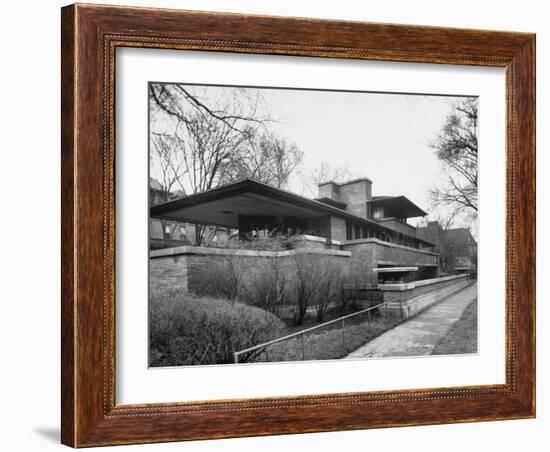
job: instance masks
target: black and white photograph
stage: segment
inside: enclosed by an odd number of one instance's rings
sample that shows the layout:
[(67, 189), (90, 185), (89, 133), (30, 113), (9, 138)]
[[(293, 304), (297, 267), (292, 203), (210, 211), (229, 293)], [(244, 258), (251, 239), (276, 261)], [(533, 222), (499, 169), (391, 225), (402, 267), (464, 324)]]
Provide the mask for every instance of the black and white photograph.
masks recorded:
[(154, 81), (148, 83), (149, 159), (148, 199), (149, 367), (244, 364), (347, 359), (362, 359), (474, 354), (478, 352), (478, 120), (479, 98), (466, 93), (461, 96), (427, 93), (400, 93), (241, 86), (221, 86)]
[(507, 2), (467, 0), (444, 8), (438, 0), (373, 2), (344, 1), (136, 0), (32, 1), (3, 3), (3, 166), (2, 329), (2, 451), (43, 452), (104, 447), (123, 452), (290, 452), (294, 451), (339, 452), (474, 452), (484, 443), (497, 452), (547, 452), (550, 427), (550, 337), (545, 324), (550, 318), (550, 262), (550, 176), (550, 126), (550, 32), (546, 2)]

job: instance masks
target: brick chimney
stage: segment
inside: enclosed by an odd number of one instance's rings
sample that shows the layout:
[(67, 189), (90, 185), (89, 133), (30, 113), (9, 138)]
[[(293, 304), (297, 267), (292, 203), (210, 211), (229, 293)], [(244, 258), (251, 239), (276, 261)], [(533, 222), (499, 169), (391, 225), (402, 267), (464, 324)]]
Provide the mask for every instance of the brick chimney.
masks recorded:
[(367, 217), (367, 201), (372, 200), (372, 181), (367, 178), (359, 178), (339, 184), (333, 181), (324, 182), (318, 185), (319, 198), (327, 198), (346, 204), (346, 210), (353, 214), (366, 219)]
[(336, 201), (340, 201), (339, 188), (339, 184), (333, 181), (329, 181), (318, 184), (318, 194), (319, 198), (328, 198)]

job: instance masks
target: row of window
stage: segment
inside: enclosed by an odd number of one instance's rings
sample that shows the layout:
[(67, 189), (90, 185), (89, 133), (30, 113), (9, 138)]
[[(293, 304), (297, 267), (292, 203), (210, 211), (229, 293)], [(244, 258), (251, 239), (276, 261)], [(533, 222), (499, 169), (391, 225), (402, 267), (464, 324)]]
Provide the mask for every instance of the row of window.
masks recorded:
[(396, 232), (371, 229), (367, 225), (346, 221), (346, 240), (352, 240), (370, 238), (375, 238), (384, 241), (414, 248), (420, 248), (419, 243), (415, 238)]
[(164, 240), (179, 240), (183, 241), (187, 240), (187, 231), (185, 226), (177, 224), (166, 224), (164, 228)]

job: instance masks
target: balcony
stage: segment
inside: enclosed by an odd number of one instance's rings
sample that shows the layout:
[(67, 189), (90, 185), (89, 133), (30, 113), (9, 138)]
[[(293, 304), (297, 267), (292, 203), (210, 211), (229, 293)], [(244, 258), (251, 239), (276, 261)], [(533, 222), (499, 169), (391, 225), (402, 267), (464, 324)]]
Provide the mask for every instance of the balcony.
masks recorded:
[(411, 237), (416, 237), (416, 228), (413, 226), (396, 218), (392, 217), (386, 217), (388, 218), (383, 218), (375, 221), (384, 226), (394, 230)]

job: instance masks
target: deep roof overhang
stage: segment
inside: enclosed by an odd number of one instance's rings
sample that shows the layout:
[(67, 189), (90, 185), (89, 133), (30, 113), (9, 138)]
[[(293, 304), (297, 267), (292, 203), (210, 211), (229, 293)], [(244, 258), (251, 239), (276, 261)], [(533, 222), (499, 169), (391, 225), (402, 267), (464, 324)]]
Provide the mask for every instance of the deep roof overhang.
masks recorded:
[(151, 217), (216, 225), (234, 228), (238, 227), (238, 215), (271, 216), (304, 218), (319, 217), (330, 215), (341, 217), (356, 217), (343, 210), (318, 201), (312, 200), (278, 188), (249, 179), (245, 179), (240, 181), (184, 197), (151, 207), (150, 211)]
[(386, 217), (407, 218), (413, 218), (427, 215), (427, 213), (407, 198), (404, 196), (396, 196), (392, 197), (382, 197), (369, 201), (369, 205), (384, 207)]
[[(314, 200), (249, 179), (239, 181), (150, 207), (150, 216), (154, 218), (168, 219), (183, 222), (215, 225), (232, 228), (238, 228), (238, 215), (292, 217), (305, 219), (314, 217), (333, 216), (343, 218), (358, 223), (367, 224), (374, 229), (389, 231), (394, 231), (372, 220), (361, 218), (346, 211), (319, 201)], [(431, 243), (421, 239), (416, 240), (431, 245)]]

